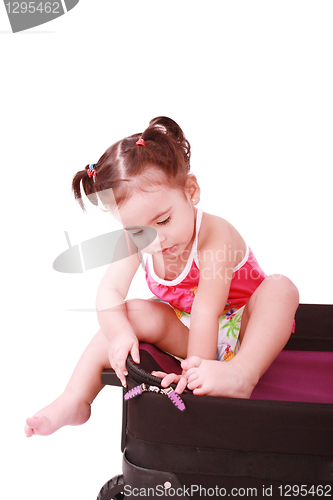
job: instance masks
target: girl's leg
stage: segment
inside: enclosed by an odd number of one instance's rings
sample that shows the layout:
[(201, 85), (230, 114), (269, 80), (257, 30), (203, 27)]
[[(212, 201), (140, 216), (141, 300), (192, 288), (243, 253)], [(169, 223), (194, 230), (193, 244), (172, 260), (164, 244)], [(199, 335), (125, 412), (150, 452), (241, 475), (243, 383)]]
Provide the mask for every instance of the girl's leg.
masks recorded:
[(253, 295), (246, 306), (242, 320), (240, 335), (240, 348), (237, 356), (237, 361), (255, 382), (257, 383), (287, 343), (292, 331), (295, 314), (299, 304), (299, 294), (297, 289), (293, 283), (287, 278), (281, 275), (273, 275), (266, 278)]
[[(108, 357), (109, 341), (102, 331), (99, 331), (88, 345), (80, 359), (73, 373), (63, 394), (49, 405), (38, 412), (31, 418), (27, 419), (25, 429), (27, 437), (34, 435), (50, 435), (64, 425), (79, 425), (87, 421), (90, 416), (90, 405), (102, 388), (101, 375), (103, 369), (111, 367)], [(188, 329), (179, 321), (171, 307), (163, 303), (154, 301), (137, 299), (126, 302), (127, 315), (133, 329), (139, 340), (153, 343), (162, 349), (169, 350), (180, 356), (185, 357), (188, 339)]]
[(79, 425), (84, 423), (89, 419), (91, 411), (90, 406), (92, 402), (102, 388), (101, 379), (102, 370), (110, 366), (107, 355), (109, 342), (102, 331), (98, 331), (86, 348), (81, 357), (63, 393), (54, 401), (49, 405), (38, 412), (31, 418), (26, 419), (25, 433), (27, 437), (34, 435), (50, 435), (64, 425)]
[(240, 347), (238, 353), (228, 362), (202, 360), (198, 357), (193, 357), (183, 363), (183, 368), (188, 370), (187, 374), (189, 382), (188, 387), (193, 390), (195, 394), (209, 394), (217, 396), (242, 397), (248, 398), (260, 378), (265, 372), (285, 345), (291, 334), (295, 314), (299, 301), (298, 290), (290, 280), (280, 275), (272, 275), (264, 280), (250, 298), (243, 312), (240, 335)]
[(187, 353), (189, 331), (187, 327), (179, 320), (174, 311), (168, 304), (154, 300), (150, 300), (134, 299), (126, 303), (128, 318), (137, 337), (141, 341), (153, 344), (162, 350), (169, 352), (178, 357), (185, 358)]

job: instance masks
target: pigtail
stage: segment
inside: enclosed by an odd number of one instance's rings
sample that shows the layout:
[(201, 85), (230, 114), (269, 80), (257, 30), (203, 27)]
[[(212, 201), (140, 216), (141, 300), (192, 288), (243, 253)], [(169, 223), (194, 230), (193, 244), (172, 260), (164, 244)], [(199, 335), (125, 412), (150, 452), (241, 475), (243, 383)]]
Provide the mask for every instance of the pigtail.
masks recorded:
[(175, 121), (167, 117), (161, 116), (153, 119), (149, 122), (149, 126), (141, 136), (149, 148), (149, 141), (154, 142), (154, 149), (158, 151), (160, 158), (164, 157), (169, 173), (174, 177), (181, 173), (183, 177), (189, 173), (190, 169), (190, 158), (191, 154), (190, 145), (184, 135), (183, 131)]
[(85, 207), (82, 198), (82, 190), (86, 196), (89, 196), (89, 201), (91, 201), (94, 205), (98, 205), (98, 201), (96, 193), (94, 177), (87, 174), (90, 169), (90, 165), (87, 165), (84, 170), (79, 171), (74, 177), (72, 183), (72, 188), (75, 198), (78, 202), (83, 211), (85, 211)]
[(164, 129), (165, 133), (169, 135), (174, 138), (177, 143), (183, 148), (185, 156), (189, 161), (191, 154), (190, 145), (185, 136), (180, 126), (173, 120), (167, 117), (161, 116), (163, 117), (157, 117), (150, 121), (149, 127), (159, 128), (162, 130)]
[(159, 129), (163, 132), (168, 134), (174, 137), (178, 142), (182, 142), (185, 138), (182, 130), (176, 122), (168, 117), (161, 116), (153, 119), (149, 122), (149, 128), (155, 128)]
[(158, 131), (166, 136), (173, 141), (175, 146), (183, 154), (184, 159), (189, 171), (191, 151), (190, 144), (187, 140), (181, 128), (175, 121), (170, 118), (164, 116), (160, 116), (155, 118), (150, 121), (148, 129)]

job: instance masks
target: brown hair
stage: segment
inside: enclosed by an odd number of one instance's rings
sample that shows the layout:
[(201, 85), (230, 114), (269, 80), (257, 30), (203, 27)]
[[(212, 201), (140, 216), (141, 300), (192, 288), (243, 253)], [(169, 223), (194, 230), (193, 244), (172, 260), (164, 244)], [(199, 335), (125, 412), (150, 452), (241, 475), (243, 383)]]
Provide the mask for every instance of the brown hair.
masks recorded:
[[(162, 171), (165, 175), (165, 181), (174, 187), (183, 188), (186, 177), (190, 170), (190, 145), (177, 123), (168, 117), (157, 117), (150, 121), (148, 128), (141, 134), (135, 134), (123, 139), (109, 147), (94, 166), (97, 172), (96, 176), (88, 176), (89, 165), (75, 175), (72, 184), (72, 188), (76, 199), (84, 210), (81, 189), (93, 204), (98, 205), (97, 193), (112, 189), (114, 194), (116, 203), (120, 204), (128, 199), (133, 188), (144, 190), (147, 185), (158, 184), (156, 176), (152, 175), (157, 171)], [(144, 139), (145, 146), (135, 144), (139, 139)], [(141, 175), (141, 183), (137, 177)]]

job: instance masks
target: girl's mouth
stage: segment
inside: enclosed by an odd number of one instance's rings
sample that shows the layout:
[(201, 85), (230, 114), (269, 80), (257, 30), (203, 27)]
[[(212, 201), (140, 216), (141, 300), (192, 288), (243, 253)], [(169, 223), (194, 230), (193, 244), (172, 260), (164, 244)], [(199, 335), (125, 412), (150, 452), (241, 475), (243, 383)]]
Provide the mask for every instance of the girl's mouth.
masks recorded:
[(173, 246), (163, 249), (162, 252), (164, 254), (170, 254), (174, 253), (177, 249), (177, 245), (173, 245)]

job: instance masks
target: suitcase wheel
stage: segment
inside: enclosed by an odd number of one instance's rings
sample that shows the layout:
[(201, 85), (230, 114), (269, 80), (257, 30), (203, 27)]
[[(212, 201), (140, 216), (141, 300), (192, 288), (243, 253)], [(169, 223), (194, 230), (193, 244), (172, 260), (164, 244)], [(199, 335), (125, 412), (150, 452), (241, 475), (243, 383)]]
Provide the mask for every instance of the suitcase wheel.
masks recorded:
[(97, 498), (97, 500), (123, 500), (125, 497), (123, 492), (124, 486), (124, 482), (123, 475), (118, 475), (109, 480), (101, 489)]

